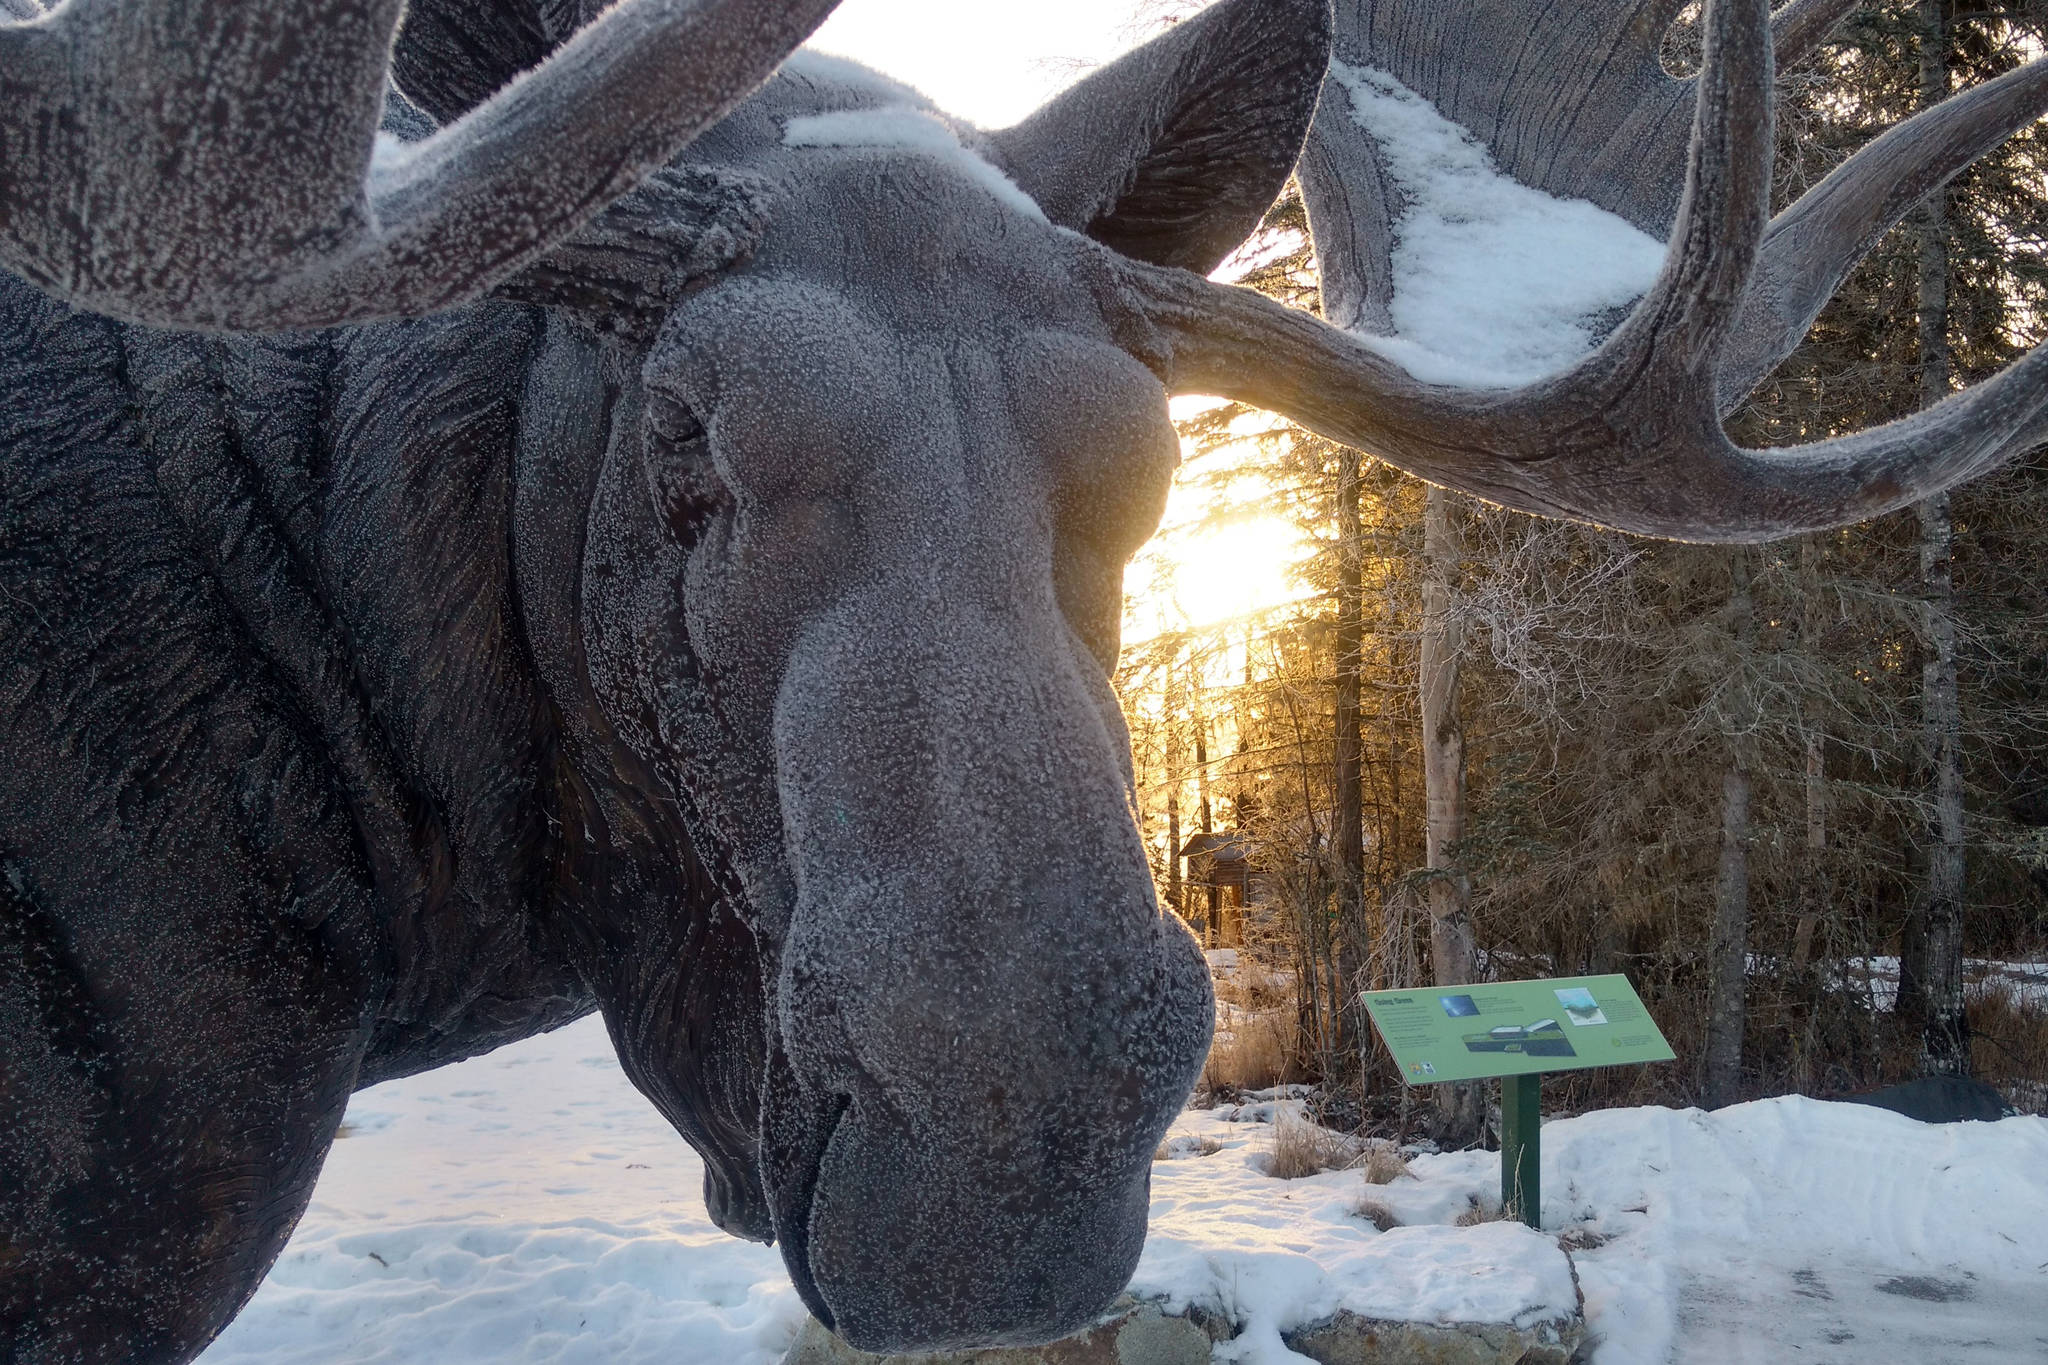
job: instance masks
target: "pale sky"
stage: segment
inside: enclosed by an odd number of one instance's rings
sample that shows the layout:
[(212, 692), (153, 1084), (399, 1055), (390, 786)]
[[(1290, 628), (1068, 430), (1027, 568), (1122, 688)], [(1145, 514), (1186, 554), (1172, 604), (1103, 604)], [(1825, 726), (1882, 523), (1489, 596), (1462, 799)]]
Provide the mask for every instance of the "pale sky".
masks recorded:
[(1095, 66), (1137, 44), (1145, 35), (1133, 27), (1138, 0), (1029, 0), (1004, 4), (978, 3), (973, 0), (845, 0), (813, 40), (812, 47), (851, 57), (915, 86), (947, 111), (987, 128), (1015, 123), (1081, 74), (1080, 64)]

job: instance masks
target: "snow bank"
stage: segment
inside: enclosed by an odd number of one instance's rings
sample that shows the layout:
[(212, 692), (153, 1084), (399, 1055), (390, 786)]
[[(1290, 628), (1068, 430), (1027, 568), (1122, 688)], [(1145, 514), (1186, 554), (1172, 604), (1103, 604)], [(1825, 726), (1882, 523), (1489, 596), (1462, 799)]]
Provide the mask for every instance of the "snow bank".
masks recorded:
[[(1299, 1102), (1281, 1101), (1185, 1114), (1169, 1133), (1168, 1149), (1192, 1153), (1155, 1163), (1150, 1235), (1130, 1289), (1179, 1311), (1193, 1305), (1236, 1321), (1243, 1331), (1226, 1356), (1249, 1365), (1299, 1365), (1280, 1335), (1345, 1310), (1366, 1317), (1441, 1324), (1508, 1323), (1525, 1327), (1577, 1311), (1570, 1264), (1553, 1239), (1511, 1222), (1454, 1227), (1490, 1178), (1497, 1191), (1498, 1159), (1479, 1154), (1435, 1159), (1444, 1178), (1368, 1187), (1356, 1170), (1280, 1182), (1264, 1174), (1275, 1111), (1299, 1111)], [(1356, 1211), (1360, 1197), (1369, 1193), (1405, 1224), (1383, 1233)]]
[[(1302, 1359), (1285, 1350), (1279, 1335), (1346, 1310), (1362, 1316), (1440, 1324), (1509, 1322), (1525, 1327), (1577, 1311), (1570, 1266), (1553, 1239), (1511, 1223), (1449, 1226), (1469, 1205), (1469, 1178), (1438, 1184), (1406, 1180), (1370, 1191), (1409, 1225), (1381, 1233), (1355, 1209), (1367, 1187), (1355, 1170), (1282, 1182), (1262, 1173), (1271, 1127), (1191, 1111), (1175, 1126), (1168, 1145), (1189, 1151), (1183, 1140), (1206, 1138), (1220, 1150), (1155, 1163), (1151, 1229), (1131, 1292), (1165, 1301), (1170, 1312), (1196, 1306), (1237, 1321), (1244, 1330), (1230, 1358), (1257, 1365)], [(1472, 1175), (1483, 1160), (1463, 1163), (1462, 1175)]]
[(1397, 206), (1392, 261), (1394, 338), (1359, 332), (1360, 339), (1425, 382), (1481, 387), (1515, 387), (1563, 370), (1593, 350), (1600, 317), (1627, 307), (1648, 290), (1661, 268), (1666, 247), (1625, 220), (1584, 200), (1561, 200), (1522, 184), (1499, 170), (1483, 144), (1385, 71), (1332, 61), (1331, 74), (1348, 91), (1355, 120), (1370, 133), (1404, 202)]
[[(1784, 1098), (1708, 1113), (1651, 1108), (1604, 1111), (1544, 1126), (1544, 1235), (1504, 1223), (1454, 1226), (1473, 1203), (1497, 1200), (1498, 1156), (1481, 1152), (1414, 1156), (1410, 1177), (1371, 1187), (1353, 1170), (1282, 1182), (1262, 1174), (1275, 1116), (1300, 1110), (1296, 1090), (1284, 1087), (1234, 1109), (1184, 1113), (1154, 1169), (1151, 1232), (1132, 1288), (1176, 1307), (1198, 1304), (1243, 1326), (1218, 1360), (1297, 1365), (1279, 1335), (1344, 1309), (1363, 1316), (1437, 1323), (1534, 1321), (1570, 1311), (1581, 1292), (1602, 1365), (1751, 1360), (2007, 1362), (2048, 1360), (2048, 1119), (1933, 1126), (1870, 1107)], [(620, 1074), (601, 1025), (592, 1019), (451, 1068), (377, 1087), (356, 1096), (304, 1222), (248, 1308), (201, 1360), (207, 1365), (489, 1365), (507, 1361), (773, 1365), (794, 1339), (804, 1315), (774, 1250), (728, 1239), (708, 1222), (699, 1196), (702, 1164)], [(1364, 1194), (1402, 1224), (1384, 1233), (1355, 1211)], [(1555, 1238), (1566, 1229), (1595, 1247), (1564, 1257)]]
[[(1365, 1316), (1443, 1323), (1510, 1320), (1520, 1327), (1572, 1308), (1573, 1272), (1597, 1346), (1595, 1365), (1802, 1360), (2014, 1362), (2048, 1361), (2048, 1119), (2016, 1118), (1992, 1124), (1925, 1125), (1879, 1109), (1787, 1097), (1710, 1112), (1649, 1108), (1603, 1111), (1544, 1126), (1543, 1236), (1511, 1223), (1450, 1227), (1474, 1202), (1498, 1202), (1498, 1155), (1462, 1153), (1414, 1156), (1410, 1178), (1368, 1188), (1354, 1171), (1280, 1183), (1260, 1173), (1271, 1129), (1230, 1118), (1271, 1112), (1270, 1105), (1184, 1115), (1168, 1145), (1190, 1154), (1156, 1165), (1151, 1235), (1132, 1288), (1140, 1293), (1223, 1312), (1247, 1326), (1238, 1358), (1256, 1365), (1298, 1364), (1278, 1336), (1343, 1308)], [(1405, 1225), (1380, 1234), (1354, 1212), (1365, 1194)], [(1555, 1238), (1569, 1229), (1581, 1246), (1567, 1265)], [(1194, 1138), (1207, 1138), (1221, 1149), (1202, 1157)]]

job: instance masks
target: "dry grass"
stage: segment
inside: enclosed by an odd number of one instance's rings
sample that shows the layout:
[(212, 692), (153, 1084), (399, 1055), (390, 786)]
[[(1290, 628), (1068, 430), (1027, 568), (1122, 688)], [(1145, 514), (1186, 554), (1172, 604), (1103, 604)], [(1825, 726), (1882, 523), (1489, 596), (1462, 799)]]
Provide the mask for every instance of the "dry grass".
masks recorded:
[(1972, 994), (1967, 1005), (1974, 1076), (1996, 1087), (2010, 1103), (2023, 1112), (2048, 1113), (2048, 1011), (2021, 1003), (2012, 990), (1996, 983)]
[(1583, 1226), (1565, 1229), (1557, 1238), (1560, 1248), (1569, 1252), (1582, 1252), (1599, 1248), (1612, 1240), (1612, 1235), (1600, 1233)]
[(1352, 1207), (1353, 1214), (1370, 1222), (1382, 1233), (1402, 1225), (1399, 1219), (1384, 1202), (1366, 1193), (1360, 1197)]
[(1216, 1154), (1222, 1150), (1221, 1144), (1207, 1137), (1183, 1137), (1162, 1142), (1156, 1149), (1153, 1158), (1154, 1162), (1190, 1157), (1204, 1157)]
[(1368, 1144), (1361, 1162), (1366, 1182), (1372, 1185), (1386, 1185), (1402, 1178), (1414, 1178), (1397, 1146), (1392, 1142), (1377, 1140)]
[(1362, 1159), (1356, 1139), (1324, 1128), (1283, 1111), (1270, 1126), (1266, 1155), (1266, 1174), (1279, 1179), (1298, 1179), (1327, 1171), (1349, 1169)]
[(1456, 1218), (1455, 1225), (1462, 1227), (1472, 1226), (1504, 1220), (1507, 1216), (1504, 1207), (1490, 1200), (1482, 1200), (1480, 1196), (1472, 1195), (1468, 1197), (1468, 1208)]
[(1290, 1112), (1282, 1111), (1271, 1126), (1265, 1148), (1267, 1174), (1280, 1179), (1295, 1179), (1330, 1171), (1359, 1169), (1367, 1185), (1382, 1186), (1403, 1178), (1414, 1178), (1395, 1143), (1381, 1139), (1362, 1139), (1325, 1128)]
[(1294, 1012), (1291, 1007), (1237, 1015), (1234, 1027), (1227, 1033), (1219, 1032), (1204, 1066), (1201, 1086), (1211, 1093), (1224, 1089), (1258, 1090), (1300, 1079)]
[(1240, 1010), (1256, 1013), (1294, 1007), (1294, 995), (1291, 976), (1276, 971), (1241, 952), (1237, 971), (1215, 982), (1216, 993), (1219, 1000)]
[(1299, 1048), (1299, 1029), (1292, 976), (1269, 967), (1247, 952), (1241, 950), (1235, 970), (1217, 978), (1214, 988), (1221, 1007), (1218, 1033), (1203, 1071), (1201, 1089), (1211, 1095), (1231, 1090), (1260, 1090), (1305, 1079)]

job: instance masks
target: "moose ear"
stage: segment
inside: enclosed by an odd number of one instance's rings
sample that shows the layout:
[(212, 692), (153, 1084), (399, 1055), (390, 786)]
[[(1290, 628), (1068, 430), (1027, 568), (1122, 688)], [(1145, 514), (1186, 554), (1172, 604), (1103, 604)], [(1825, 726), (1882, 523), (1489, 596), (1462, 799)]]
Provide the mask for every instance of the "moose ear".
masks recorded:
[(1016, 126), (991, 135), (994, 157), (1055, 223), (1080, 231), (1137, 260), (1208, 273), (1254, 230), (1293, 169), (1315, 110), (1330, 53), (1332, 20), (1328, 0), (1223, 0), (1083, 80)]

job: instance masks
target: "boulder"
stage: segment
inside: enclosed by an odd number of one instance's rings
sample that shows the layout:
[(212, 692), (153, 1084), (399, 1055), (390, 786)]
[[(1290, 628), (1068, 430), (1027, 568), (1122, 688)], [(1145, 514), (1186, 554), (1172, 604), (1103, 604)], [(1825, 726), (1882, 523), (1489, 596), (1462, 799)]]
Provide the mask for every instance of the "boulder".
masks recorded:
[(1922, 1122), (1939, 1123), (1970, 1121), (1996, 1121), (2006, 1116), (2008, 1110), (2000, 1093), (1988, 1084), (1966, 1078), (1937, 1076), (1921, 1078), (1862, 1094), (1844, 1097), (1845, 1101), (1884, 1108)]
[(1460, 1324), (1444, 1325), (1376, 1320), (1339, 1312), (1334, 1318), (1282, 1336), (1289, 1348), (1323, 1365), (1568, 1365), (1587, 1334), (1584, 1319), (1578, 1315), (1521, 1328), (1506, 1324)]

